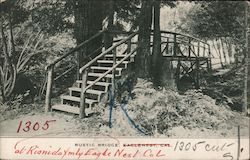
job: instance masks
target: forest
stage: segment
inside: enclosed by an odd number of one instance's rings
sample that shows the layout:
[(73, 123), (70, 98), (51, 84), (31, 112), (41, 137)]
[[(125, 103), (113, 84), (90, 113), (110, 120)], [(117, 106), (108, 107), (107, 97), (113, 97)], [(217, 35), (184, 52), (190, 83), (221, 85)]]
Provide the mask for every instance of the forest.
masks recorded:
[[(207, 137), (231, 137), (236, 135), (235, 128), (241, 125), (243, 136), (248, 136), (250, 108), (249, 97), (249, 25), (250, 14), (248, 1), (188, 1), (148, 0), (75, 0), (0, 0), (0, 103), (0, 125), (3, 130), (0, 135), (16, 135), (16, 128), (7, 126), (16, 125), (17, 121), (28, 118), (35, 120), (50, 118), (57, 119), (58, 126), (51, 130), (51, 135), (112, 135), (121, 136), (190, 137), (194, 136)], [(65, 134), (64, 130), (73, 130)]]

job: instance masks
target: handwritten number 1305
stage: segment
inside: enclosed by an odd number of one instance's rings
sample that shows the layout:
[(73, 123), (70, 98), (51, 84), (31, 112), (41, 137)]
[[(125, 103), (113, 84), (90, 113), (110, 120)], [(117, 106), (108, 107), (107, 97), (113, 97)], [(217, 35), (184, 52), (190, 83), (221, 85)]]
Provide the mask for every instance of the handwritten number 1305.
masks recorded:
[[(32, 128), (35, 132), (36, 131), (40, 129), (40, 125), (39, 122), (37, 122), (33, 124), (32, 125), (31, 121), (27, 121), (24, 126), (25, 127), (22, 127), (23, 123), (24, 122), (20, 121), (19, 124), (17, 131), (17, 133), (19, 133), (21, 129), (25, 132), (27, 132), (31, 130)], [(47, 130), (49, 128), (49, 124), (50, 122), (54, 122), (57, 120), (47, 120), (42, 126), (41, 128), (44, 130)]]

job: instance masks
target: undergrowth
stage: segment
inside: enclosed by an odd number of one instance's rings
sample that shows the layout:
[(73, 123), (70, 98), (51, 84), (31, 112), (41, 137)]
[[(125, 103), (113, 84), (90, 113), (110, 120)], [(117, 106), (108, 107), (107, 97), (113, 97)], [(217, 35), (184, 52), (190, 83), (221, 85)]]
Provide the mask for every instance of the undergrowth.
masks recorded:
[(203, 94), (198, 90), (191, 90), (187, 91), (184, 95), (179, 95), (177, 92), (163, 89), (160, 91), (155, 90), (152, 83), (142, 79), (138, 79), (138, 83), (134, 88), (133, 93), (135, 94), (135, 98), (129, 102), (126, 109), (132, 119), (137, 122), (140, 126), (144, 130), (150, 135), (161, 134), (166, 134), (172, 128), (178, 126), (182, 126), (188, 129), (199, 128), (212, 129), (218, 129), (219, 125), (224, 122), (234, 117), (234, 115), (228, 106), (223, 104), (217, 105), (215, 104), (215, 100), (208, 96)]

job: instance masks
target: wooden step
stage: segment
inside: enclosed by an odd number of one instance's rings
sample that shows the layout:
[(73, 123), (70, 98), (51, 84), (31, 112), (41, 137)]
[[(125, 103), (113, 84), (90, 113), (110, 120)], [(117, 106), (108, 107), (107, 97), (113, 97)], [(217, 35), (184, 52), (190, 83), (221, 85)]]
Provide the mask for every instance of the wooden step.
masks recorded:
[[(97, 60), (98, 63), (108, 63), (111, 64), (109, 63), (113, 64), (113, 61), (111, 60)], [(128, 64), (130, 62), (126, 61), (123, 61), (122, 64)], [(116, 61), (116, 63), (119, 63), (121, 61)]]
[[(97, 60), (98, 66), (105, 67), (112, 67), (113, 65), (113, 60)], [(120, 64), (119, 65), (118, 67), (121, 68), (127, 68), (129, 61), (124, 61)], [(116, 63), (122, 62), (118, 60), (117, 59)]]
[[(117, 54), (116, 57), (123, 58), (128, 55), (124, 54)], [(107, 57), (111, 57), (109, 58), (113, 57), (113, 54), (108, 54), (104, 56)], [(135, 57), (135, 55), (133, 54), (129, 57)]]
[[(103, 67), (95, 66), (91, 66), (91, 69), (102, 70), (108, 70), (112, 68), (113, 67)], [(115, 69), (121, 71), (123, 68), (117, 68)]]
[[(88, 73), (88, 76), (96, 77), (100, 77), (104, 74), (102, 73)], [(112, 74), (108, 74), (104, 77), (108, 78), (112, 78)], [(121, 75), (116, 75), (116, 77), (117, 77)]]
[[(119, 61), (123, 58), (127, 56), (128, 55), (123, 54), (120, 54), (116, 55), (116, 60)], [(126, 61), (133, 62), (134, 62), (135, 56), (137, 54), (132, 54), (131, 56), (126, 59)], [(104, 58), (106, 60), (111, 60), (112, 62), (113, 58), (113, 54), (108, 54), (110, 55), (105, 55)]]
[[(90, 67), (92, 70), (92, 72), (97, 73), (104, 73), (112, 68), (110, 65), (110, 67), (98, 66), (92, 66)], [(116, 68), (115, 70), (115, 74), (121, 75), (122, 71), (123, 68)]]
[(56, 104), (58, 105), (53, 105), (52, 108), (52, 110), (58, 110), (66, 112), (75, 114), (79, 114), (80, 112), (80, 111), (79, 107), (69, 106), (71, 105), (60, 104)]
[[(92, 87), (92, 89), (97, 90), (104, 91), (102, 92), (107, 92), (108, 91), (108, 87), (112, 84), (111, 83), (105, 82), (99, 82), (95, 83)], [(79, 87), (80, 89), (82, 82), (81, 80), (80, 80), (75, 81), (77, 82), (77, 87)], [(93, 84), (94, 81), (92, 81), (88, 80), (87, 83), (88, 85)]]
[[(98, 82), (94, 84), (97, 85), (104, 86), (108, 86), (112, 83), (102, 82)], [(87, 84), (91, 84), (95, 81), (87, 81)], [(75, 82), (79, 83), (82, 83), (82, 80), (78, 80)]]
[[(111, 83), (105, 82), (98, 82), (94, 84), (96, 85), (107, 86), (111, 85)], [(93, 84), (94, 81), (87, 81), (87, 84)]]
[[(101, 95), (101, 94), (105, 92), (96, 90), (89, 89), (85, 92), (91, 94)], [(70, 87), (69, 90), (76, 91), (77, 92), (81, 92), (81, 88), (75, 87)]]
[[(80, 102), (80, 97), (76, 97), (67, 95), (62, 95), (61, 98), (62, 100), (66, 100), (76, 102)], [(90, 105), (90, 106), (94, 103), (95, 103), (99, 102), (97, 100), (87, 99), (86, 97), (85, 102), (86, 103)]]
[[(86, 92), (87, 94), (96, 95), (94, 96), (87, 95), (87, 98), (95, 99), (99, 101), (101, 100), (101, 95), (106, 92), (97, 90), (90, 89), (89, 88)], [(74, 93), (71, 92), (78, 92), (78, 96), (80, 96), (81, 88), (75, 87), (71, 87), (69, 88), (71, 97)], [(76, 96), (75, 94), (74, 96)]]

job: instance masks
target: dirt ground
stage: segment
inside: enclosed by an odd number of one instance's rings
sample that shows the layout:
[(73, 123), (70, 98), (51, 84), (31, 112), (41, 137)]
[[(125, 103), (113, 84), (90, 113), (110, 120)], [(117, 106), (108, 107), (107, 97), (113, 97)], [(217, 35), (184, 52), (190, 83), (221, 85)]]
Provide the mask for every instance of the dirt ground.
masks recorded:
[[(95, 124), (96, 117), (92, 117), (83, 120), (79, 120), (76, 116), (72, 115), (68, 115), (64, 113), (55, 112), (44, 114), (46, 113), (39, 113), (31, 112), (31, 113), (19, 116), (13, 119), (8, 119), (0, 122), (0, 132), (1, 136), (9, 136), (13, 137), (26, 136), (34, 136), (57, 137), (78, 137), (101, 136), (112, 136), (123, 137), (136, 136), (140, 137), (145, 136), (137, 131), (134, 127), (128, 120), (121, 110), (122, 109), (116, 108), (113, 113), (113, 117), (121, 117), (114, 121), (120, 121), (114, 123), (111, 129), (109, 128), (107, 124), (104, 124), (98, 121)], [(174, 127), (169, 130), (166, 135), (159, 134), (155, 134), (154, 137), (181, 138), (236, 138), (238, 133), (237, 126), (240, 125), (240, 131), (241, 137), (249, 138), (249, 118), (237, 113), (234, 118), (221, 124), (217, 130), (212, 129), (198, 128), (188, 129), (181, 126)], [(17, 133), (18, 128), (20, 121), (24, 122), (31, 121), (34, 125), (34, 123), (38, 122), (42, 125), (48, 120), (55, 120), (55, 122), (50, 122), (47, 130), (40, 129), (36, 131), (32, 130), (25, 132), (21, 130)]]

